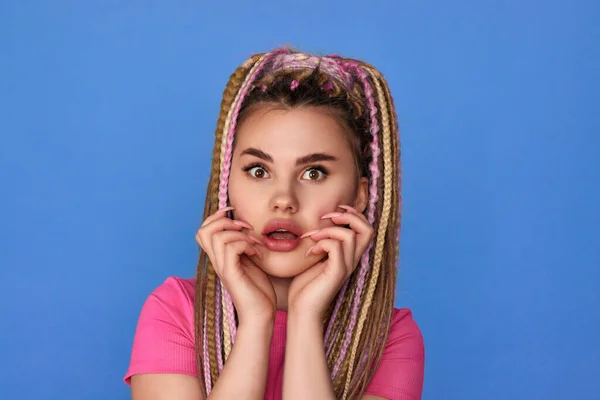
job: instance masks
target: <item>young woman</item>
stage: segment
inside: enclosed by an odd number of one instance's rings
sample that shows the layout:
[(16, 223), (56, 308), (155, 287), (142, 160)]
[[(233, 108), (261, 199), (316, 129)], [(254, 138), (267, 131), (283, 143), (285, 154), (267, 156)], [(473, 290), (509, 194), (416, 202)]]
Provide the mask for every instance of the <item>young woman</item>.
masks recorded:
[(400, 154), (397, 121), (389, 87), (379, 71), (362, 61), (334, 56), (315, 56), (283, 48), (251, 57), (233, 73), (223, 95), (215, 140), (211, 177), (208, 185), (203, 224), (195, 237), (201, 249), (196, 279), (169, 278), (150, 295), (141, 312), (133, 345), (131, 363), (124, 380), (131, 385), (133, 400), (236, 399), (420, 399), (423, 385), (424, 348), (422, 335), (409, 309), (394, 309), (394, 303), (400, 224)]

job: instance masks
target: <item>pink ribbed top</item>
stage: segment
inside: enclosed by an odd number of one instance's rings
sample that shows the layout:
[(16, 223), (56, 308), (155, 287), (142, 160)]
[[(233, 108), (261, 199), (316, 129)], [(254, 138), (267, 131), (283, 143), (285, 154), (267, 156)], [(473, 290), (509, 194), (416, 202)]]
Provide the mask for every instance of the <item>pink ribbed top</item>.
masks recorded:
[[(124, 380), (128, 385), (132, 375), (144, 373), (177, 373), (197, 376), (194, 346), (194, 302), (195, 280), (170, 277), (150, 294), (142, 309), (134, 338), (130, 364)], [(424, 374), (424, 344), (421, 331), (413, 319), (411, 310), (405, 309), (394, 309), (393, 318), (385, 350), (378, 368), (365, 393), (375, 395), (392, 400), (421, 400)], [(274, 400), (281, 400), (286, 335), (286, 324), (287, 312), (277, 311), (270, 353), (265, 399)]]

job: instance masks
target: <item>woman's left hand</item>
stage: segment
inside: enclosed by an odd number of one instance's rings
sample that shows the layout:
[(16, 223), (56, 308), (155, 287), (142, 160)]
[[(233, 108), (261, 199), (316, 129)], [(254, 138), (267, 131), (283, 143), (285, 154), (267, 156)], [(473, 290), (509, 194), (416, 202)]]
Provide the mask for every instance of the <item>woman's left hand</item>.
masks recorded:
[(329, 227), (307, 233), (303, 237), (309, 236), (318, 243), (308, 250), (307, 256), (314, 255), (319, 256), (320, 261), (293, 279), (288, 291), (288, 312), (322, 320), (329, 305), (348, 277), (353, 273), (360, 261), (362, 255), (374, 236), (374, 230), (365, 216), (350, 206), (342, 205), (338, 206), (346, 211), (342, 213), (331, 213), (324, 215), (322, 219), (330, 218), (337, 226)]

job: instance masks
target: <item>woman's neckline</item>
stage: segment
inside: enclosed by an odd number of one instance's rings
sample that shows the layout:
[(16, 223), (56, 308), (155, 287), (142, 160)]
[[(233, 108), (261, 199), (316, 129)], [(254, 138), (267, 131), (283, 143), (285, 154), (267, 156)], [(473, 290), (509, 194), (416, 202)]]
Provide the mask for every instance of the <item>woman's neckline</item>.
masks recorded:
[(275, 323), (275, 325), (286, 325), (287, 323), (287, 311), (283, 310), (276, 310)]

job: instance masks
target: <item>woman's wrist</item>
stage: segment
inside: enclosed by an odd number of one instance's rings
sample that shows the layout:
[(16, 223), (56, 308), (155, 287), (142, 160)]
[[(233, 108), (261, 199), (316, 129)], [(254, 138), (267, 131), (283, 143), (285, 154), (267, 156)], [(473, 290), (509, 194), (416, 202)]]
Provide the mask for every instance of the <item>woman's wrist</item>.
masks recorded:
[(315, 313), (296, 313), (292, 310), (288, 310), (286, 353), (284, 376), (283, 398), (287, 400), (294, 399), (305, 399), (310, 398), (327, 399), (334, 398), (333, 388), (327, 364), (323, 343), (324, 325), (321, 317)]
[[(240, 398), (249, 399), (264, 399), (268, 370), (270, 347), (273, 334), (274, 322), (267, 319), (261, 319), (239, 324), (235, 342), (222, 372), (217, 380), (210, 398), (221, 399), (236, 399)], [(251, 375), (247, 371), (252, 371)]]
[(320, 312), (316, 311), (296, 309), (292, 307), (288, 309), (287, 316), (287, 324), (289, 329), (290, 324), (294, 324), (299, 326), (317, 326), (322, 328), (323, 324), (323, 317)]
[(271, 318), (264, 316), (266, 317), (244, 320), (240, 320), (238, 327), (238, 335), (242, 334), (254, 336), (255, 335), (259, 337), (266, 338), (270, 341), (273, 334), (273, 328), (275, 325), (275, 317)]

